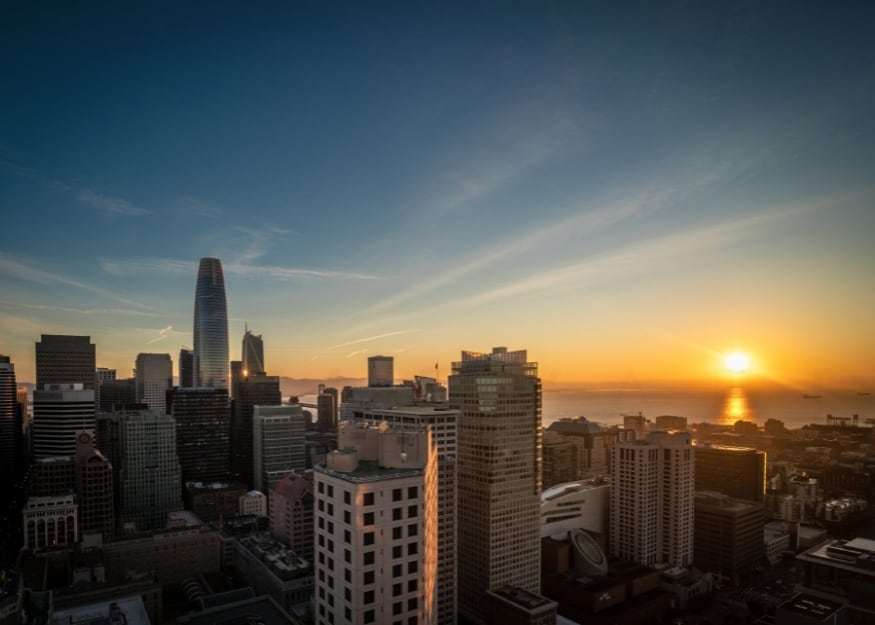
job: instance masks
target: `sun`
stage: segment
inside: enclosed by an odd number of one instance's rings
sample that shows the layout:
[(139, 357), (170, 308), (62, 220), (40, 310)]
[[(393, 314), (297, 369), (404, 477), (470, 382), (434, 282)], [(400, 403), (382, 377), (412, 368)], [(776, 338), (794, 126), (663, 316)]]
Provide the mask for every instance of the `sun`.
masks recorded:
[(724, 358), (724, 365), (727, 370), (734, 373), (741, 373), (749, 369), (750, 365), (750, 358), (745, 354), (738, 351), (727, 354)]

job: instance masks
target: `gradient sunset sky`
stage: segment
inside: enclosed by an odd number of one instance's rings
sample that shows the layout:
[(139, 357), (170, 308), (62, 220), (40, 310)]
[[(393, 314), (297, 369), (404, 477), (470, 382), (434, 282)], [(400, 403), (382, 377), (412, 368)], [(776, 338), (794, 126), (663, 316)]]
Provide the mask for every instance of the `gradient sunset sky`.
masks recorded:
[(875, 383), (875, 12), (873, 3), (742, 2), (625, 4), (622, 10), (587, 3), (53, 3), (9, 1), (0, 8), (0, 353), (11, 355), (20, 381), (33, 381), (34, 343), (42, 333), (88, 334), (97, 345), (98, 364), (128, 375), (138, 352), (177, 352), (192, 341), (193, 298), (199, 257), (218, 256), (225, 264), (232, 358), (239, 358), (244, 324), (265, 338), (267, 373), (294, 377), (365, 376), (367, 355), (395, 355), (397, 377), (448, 373), (460, 350), (525, 349), (551, 384), (720, 379), (723, 354), (736, 348), (750, 354), (753, 375), (803, 389), (838, 384), (864, 389)]

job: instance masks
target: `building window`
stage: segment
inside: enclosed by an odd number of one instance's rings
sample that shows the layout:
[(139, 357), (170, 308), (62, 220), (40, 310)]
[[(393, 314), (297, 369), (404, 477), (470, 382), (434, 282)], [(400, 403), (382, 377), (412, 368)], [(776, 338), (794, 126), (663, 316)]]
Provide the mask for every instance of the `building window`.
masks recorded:
[(416, 524), (409, 524), (408, 527), (408, 536), (410, 537), (418, 535), (418, 525)]
[(375, 622), (375, 611), (371, 609), (372, 610), (366, 610), (364, 613), (364, 621), (362, 621), (366, 624)]
[(418, 496), (418, 487), (416, 486), (412, 486), (408, 488), (408, 498), (413, 499), (417, 498)]
[(392, 551), (392, 555), (393, 559), (397, 559), (402, 557), (402, 549), (401, 545), (394, 545)]
[(401, 501), (403, 496), (402, 489), (398, 488), (392, 490), (392, 498), (393, 502)]
[(373, 512), (367, 512), (363, 514), (363, 524), (367, 526), (368, 525), (373, 525), (375, 516)]
[(418, 607), (418, 601), (416, 597), (415, 597), (408, 599), (408, 610), (416, 610)]
[(363, 494), (363, 505), (374, 505), (374, 493), (372, 492), (368, 492)]
[[(344, 575), (345, 579), (346, 582), (351, 583), (352, 579), (351, 580), (352, 576), (350, 569), (345, 569)], [(348, 588), (347, 591), (348, 593)]]
[(349, 549), (344, 549), (344, 559), (346, 563), (351, 563), (351, 553)]
[(394, 615), (398, 615), (402, 614), (403, 606), (402, 602), (397, 602), (393, 604), (392, 610), (392, 614)]
[(351, 532), (348, 530), (344, 530), (344, 541), (347, 543), (351, 543)]
[(418, 543), (416, 542), (412, 542), (408, 544), (408, 555), (416, 555), (418, 552)]
[(402, 576), (403, 574), (403, 569), (402, 565), (398, 564), (392, 566), (392, 574), (393, 578), (397, 578)]
[(392, 536), (394, 540), (397, 540), (402, 538), (402, 528), (399, 526), (395, 527), (393, 527), (392, 532)]
[(417, 579), (413, 579), (408, 581), (408, 592), (416, 592), (418, 589), (418, 581)]
[(375, 593), (372, 589), (364, 592), (363, 599), (363, 604), (370, 604), (374, 603), (375, 597)]
[(364, 553), (363, 560), (363, 564), (366, 566), (374, 564), (375, 560), (375, 552), (369, 551)]
[(401, 583), (395, 583), (397, 584), (393, 584), (392, 595), (394, 597), (401, 595), (403, 591), (403, 587)]
[(368, 545), (373, 545), (375, 541), (375, 532), (366, 532), (363, 536), (363, 544), (367, 546)]
[(408, 573), (411, 574), (416, 573), (418, 570), (418, 561), (414, 560), (409, 562), (408, 563)]
[(375, 576), (374, 571), (365, 571), (363, 575), (363, 584), (366, 585), (374, 583)]
[(344, 510), (344, 521), (347, 525), (351, 524), (351, 512), (348, 510)]
[(349, 491), (344, 491), (344, 503), (347, 505), (351, 505), (351, 495)]
[(413, 518), (417, 517), (418, 513), (418, 506), (414, 505), (412, 505), (408, 507), (408, 516), (409, 518)]
[(399, 507), (395, 508), (393, 508), (392, 513), (392, 520), (395, 521), (401, 520), (403, 518), (402, 513), (402, 509)]

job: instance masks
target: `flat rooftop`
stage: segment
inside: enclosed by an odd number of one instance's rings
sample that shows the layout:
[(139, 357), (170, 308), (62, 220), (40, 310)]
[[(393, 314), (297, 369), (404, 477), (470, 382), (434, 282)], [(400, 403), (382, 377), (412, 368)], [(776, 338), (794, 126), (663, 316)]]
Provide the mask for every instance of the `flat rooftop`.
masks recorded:
[(380, 467), (376, 461), (367, 461), (359, 460), (357, 468), (353, 471), (347, 472), (332, 470), (320, 465), (315, 466), (315, 471), (340, 479), (354, 483), (367, 483), (395, 479), (419, 476), (424, 474), (424, 469), (420, 468), (403, 469), (401, 468), (388, 468)]
[(563, 483), (545, 489), (541, 494), (541, 502), (542, 504), (565, 495), (599, 489), (609, 486), (609, 482), (603, 479), (594, 478), (592, 479)]
[(518, 587), (508, 586), (505, 586), (490, 590), (489, 589), (488, 593), (506, 601), (530, 611), (553, 608), (557, 606), (556, 602)]
[[(111, 625), (113, 621), (113, 612), (121, 616), (121, 621), (129, 625), (151, 625), (141, 597), (137, 595), (114, 600), (100, 602), (78, 607), (55, 611), (53, 618), (54, 623), (64, 623), (70, 625)], [(119, 622), (118, 616), (115, 622)]]
[(831, 539), (823, 542), (797, 556), (797, 559), (818, 564), (822, 564), (870, 576), (875, 576), (875, 540), (863, 538), (857, 538), (850, 540), (841, 540)]
[(802, 593), (795, 596), (780, 606), (779, 609), (812, 619), (824, 621), (830, 618), (841, 608), (843, 604), (805, 593)]

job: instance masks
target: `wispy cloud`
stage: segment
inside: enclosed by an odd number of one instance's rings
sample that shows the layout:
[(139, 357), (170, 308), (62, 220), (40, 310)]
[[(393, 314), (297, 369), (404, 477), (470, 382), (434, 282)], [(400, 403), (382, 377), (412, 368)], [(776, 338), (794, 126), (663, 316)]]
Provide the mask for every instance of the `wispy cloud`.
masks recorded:
[(414, 329), (405, 329), (407, 330), (402, 330), (384, 333), (376, 335), (349, 341), (331, 346), (327, 349), (336, 349), (373, 341), (384, 338), (417, 332), (420, 330)]
[(156, 310), (151, 307), (120, 296), (111, 291), (76, 280), (57, 272), (52, 272), (28, 265), (21, 261), (8, 256), (0, 255), (0, 275), (6, 275), (13, 278), (43, 284), (61, 284), (90, 292), (111, 300), (119, 302), (132, 307), (147, 310)]
[[(252, 264), (232, 261), (223, 263), (224, 274), (252, 277), (259, 277), (289, 281), (305, 279), (370, 280), (378, 280), (379, 276), (372, 274), (334, 270), (327, 270)], [(196, 260), (140, 257), (141, 258), (100, 258), (97, 263), (104, 272), (117, 276), (153, 274), (167, 275), (172, 274), (191, 277), (196, 275), (198, 265)]]
[(294, 231), (274, 226), (266, 226), (258, 228), (236, 225), (234, 230), (248, 237), (248, 243), (241, 247), (239, 243), (239, 237), (234, 238), (238, 240), (235, 249), (237, 253), (235, 261), (240, 264), (248, 264), (262, 257), (271, 249), (278, 239), (287, 237), (294, 234)]
[(27, 303), (18, 301), (0, 300), (0, 306), (40, 311), (44, 310), (89, 316), (100, 315), (105, 315), (113, 317), (122, 316), (151, 317), (156, 317), (163, 316), (164, 313), (152, 311), (137, 310), (117, 308), (80, 308), (64, 306), (32, 303)]
[(166, 339), (170, 335), (173, 330), (172, 326), (169, 325), (164, 328), (158, 330), (158, 336), (146, 342), (146, 344), (152, 344)]
[(74, 191), (76, 199), (81, 203), (94, 207), (108, 214), (130, 216), (145, 214), (151, 212), (141, 207), (136, 206), (126, 199), (119, 197), (109, 196), (90, 189), (83, 188)]
[(350, 352), (346, 355), (347, 360), (348, 359), (361, 354), (367, 353), (369, 351), (366, 349), (360, 349), (362, 350), (357, 350)]

